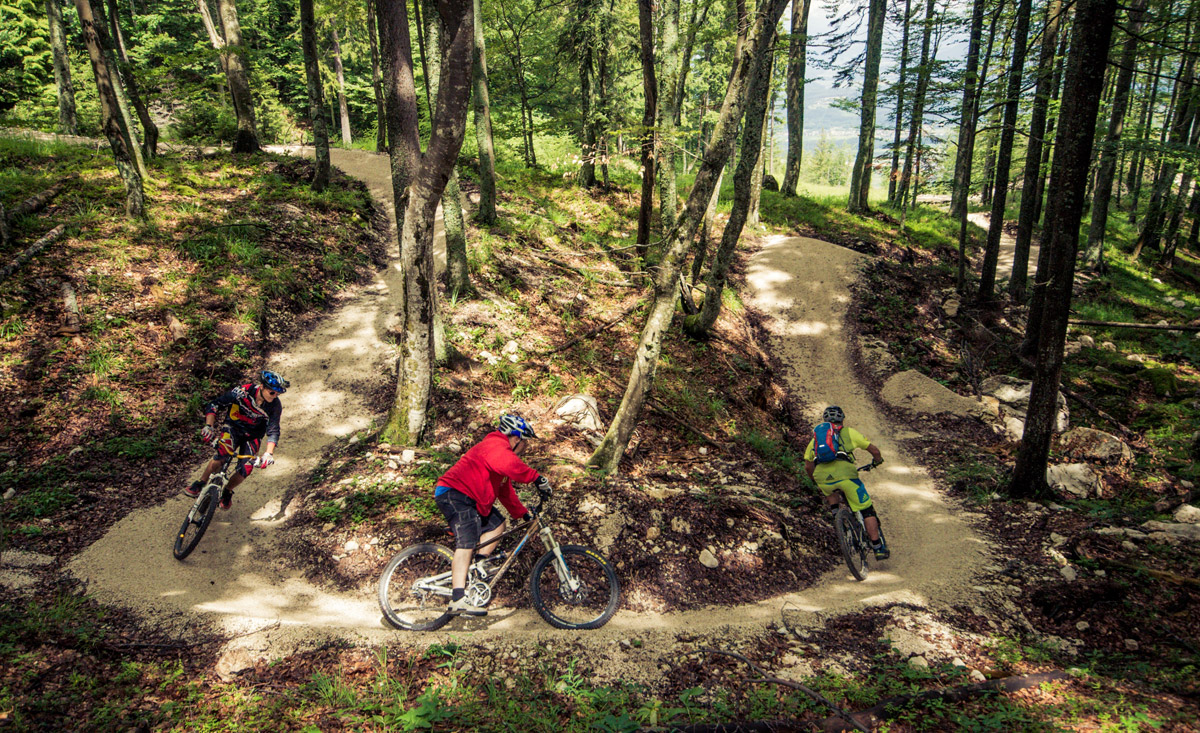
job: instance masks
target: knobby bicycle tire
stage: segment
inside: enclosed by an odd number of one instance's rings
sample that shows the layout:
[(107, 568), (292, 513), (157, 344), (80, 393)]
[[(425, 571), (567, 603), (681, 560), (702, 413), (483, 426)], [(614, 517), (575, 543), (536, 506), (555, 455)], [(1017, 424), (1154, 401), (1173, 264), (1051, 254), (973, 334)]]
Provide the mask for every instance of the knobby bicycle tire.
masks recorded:
[(620, 597), (619, 581), (613, 567), (595, 551), (582, 546), (562, 545), (559, 549), (568, 568), (582, 584), (578, 590), (573, 591), (559, 579), (554, 551), (547, 551), (535, 564), (529, 577), (533, 605), (544, 620), (555, 628), (583, 630), (599, 628), (610, 620), (618, 608)]
[[(205, 533), (214, 516), (218, 504), (217, 491), (209, 486), (205, 487), (201, 504), (198, 508), (199, 517), (193, 517), (190, 507), (174, 543), (173, 553), (176, 560), (184, 560), (195, 548)], [(189, 530), (194, 528), (194, 534), (189, 537)]]
[(842, 507), (835, 516), (835, 528), (844, 560), (854, 577), (859, 581), (864, 580), (868, 572), (866, 556), (862, 549), (861, 528), (857, 526), (857, 520), (848, 508)]
[[(378, 588), (378, 599), (382, 612), (389, 623), (397, 628), (416, 631), (431, 631), (443, 627), (452, 617), (448, 610), (451, 596), (416, 590), (413, 585), (419, 579), (450, 573), (454, 552), (442, 546), (430, 543), (424, 543), (405, 548), (388, 563), (381, 576)], [(449, 589), (450, 582), (448, 577), (445, 588)]]

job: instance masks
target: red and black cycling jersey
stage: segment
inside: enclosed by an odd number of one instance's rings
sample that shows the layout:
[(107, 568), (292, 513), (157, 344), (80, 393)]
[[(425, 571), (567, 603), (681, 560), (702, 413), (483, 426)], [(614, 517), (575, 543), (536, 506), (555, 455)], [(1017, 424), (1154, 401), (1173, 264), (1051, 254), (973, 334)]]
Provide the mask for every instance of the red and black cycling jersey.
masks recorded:
[(237, 437), (245, 437), (258, 440), (266, 436), (268, 442), (278, 444), (280, 434), (281, 402), (278, 396), (270, 402), (262, 401), (261, 405), (256, 403), (256, 398), (262, 386), (253, 384), (246, 384), (237, 386), (208, 403), (205, 409), (206, 415), (215, 415), (224, 408), (229, 409), (225, 421)]

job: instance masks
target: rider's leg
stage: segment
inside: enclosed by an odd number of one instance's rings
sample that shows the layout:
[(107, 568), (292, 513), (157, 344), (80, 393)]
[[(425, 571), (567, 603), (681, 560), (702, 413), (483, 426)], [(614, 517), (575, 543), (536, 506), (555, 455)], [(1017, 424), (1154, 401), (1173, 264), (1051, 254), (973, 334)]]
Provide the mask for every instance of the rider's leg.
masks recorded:
[(881, 537), (880, 532), (880, 523), (873, 505), (860, 509), (869, 539), (871, 540), (872, 544), (878, 543)]
[(206, 465), (199, 479), (200, 484), (202, 485), (206, 484), (213, 473), (220, 467), (221, 461), (215, 458)]
[[(492, 542), (503, 534), (507, 527), (506, 522), (501, 518), (499, 522), (494, 528), (488, 529), (481, 534), (477, 552), (480, 555), (486, 557), (491, 555), (498, 548), (498, 543)], [(492, 516), (499, 517), (499, 512), (493, 511)]]

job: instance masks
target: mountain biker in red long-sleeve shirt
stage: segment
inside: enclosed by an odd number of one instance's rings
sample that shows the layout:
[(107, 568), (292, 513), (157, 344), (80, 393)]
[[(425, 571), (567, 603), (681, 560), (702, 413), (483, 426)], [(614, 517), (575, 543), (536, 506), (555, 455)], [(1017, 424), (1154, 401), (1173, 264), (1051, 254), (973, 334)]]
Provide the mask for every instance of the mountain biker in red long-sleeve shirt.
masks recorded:
[(488, 614), (485, 607), (472, 605), (465, 596), (467, 574), (476, 548), (483, 544), (480, 555), (490, 555), (496, 546), (487, 544), (505, 532), (506, 520), (493, 507), (498, 499), (513, 519), (521, 519), (531, 512), (519, 501), (512, 482), (535, 484), (541, 491), (549, 491), (549, 484), (546, 478), (525, 464), (520, 457), (526, 450), (528, 438), (536, 438), (533, 427), (520, 416), (507, 414), (500, 417), (498, 428), (466, 452), (436, 483), (435, 502), (446, 518), (455, 537), (456, 547), (452, 564), (452, 601), (449, 607), (450, 613), (482, 616)]

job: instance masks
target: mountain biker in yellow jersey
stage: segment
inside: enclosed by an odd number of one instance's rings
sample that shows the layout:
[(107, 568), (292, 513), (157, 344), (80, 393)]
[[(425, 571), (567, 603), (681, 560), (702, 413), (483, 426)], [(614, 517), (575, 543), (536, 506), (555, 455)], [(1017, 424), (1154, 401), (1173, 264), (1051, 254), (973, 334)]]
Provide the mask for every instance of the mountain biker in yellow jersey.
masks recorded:
[(858, 476), (853, 454), (856, 449), (866, 449), (873, 457), (872, 466), (878, 466), (883, 460), (880, 450), (855, 429), (844, 427), (845, 414), (840, 407), (830, 406), (823, 411), (822, 423), (815, 428), (804, 455), (807, 474), (820, 490), (835, 513), (840, 502), (838, 493), (843, 494), (851, 510), (860, 511), (877, 560), (887, 559), (891, 554), (885, 542), (881, 537), (879, 520), (870, 497)]
[[(216, 446), (217, 452), (204, 470), (200, 478), (183, 490), (188, 497), (196, 497), (206, 484), (213, 472), (221, 467), (223, 458), (232, 455), (257, 456), (261, 440), (266, 436), (267, 444), (258, 464), (263, 470), (274, 463), (273, 453), (279, 441), (282, 406), (278, 397), (291, 385), (286, 379), (272, 371), (262, 371), (258, 385), (251, 383), (236, 386), (206, 405), (205, 424), (200, 438), (207, 443), (220, 436)], [(240, 458), (236, 472), (224, 489), (218, 506), (224, 511), (231, 507), (233, 490), (253, 471), (254, 458)], [(219, 432), (216, 427), (218, 413), (222, 413), (223, 425)]]
[(520, 457), (526, 450), (528, 438), (536, 438), (532, 425), (518, 415), (505, 414), (498, 420), (498, 428), (466, 452), (435, 484), (435, 502), (447, 520), (454, 535), (456, 547), (452, 563), (452, 595), (449, 613), (482, 616), (487, 614), (487, 608), (474, 605), (464, 596), (468, 571), (477, 547), (484, 545), (480, 555), (490, 555), (496, 546), (486, 544), (502, 535), (506, 528), (506, 519), (493, 508), (498, 499), (513, 519), (521, 519), (532, 512), (521, 503), (512, 486), (513, 482), (535, 484), (541, 492), (550, 492), (548, 480), (523, 462)]

